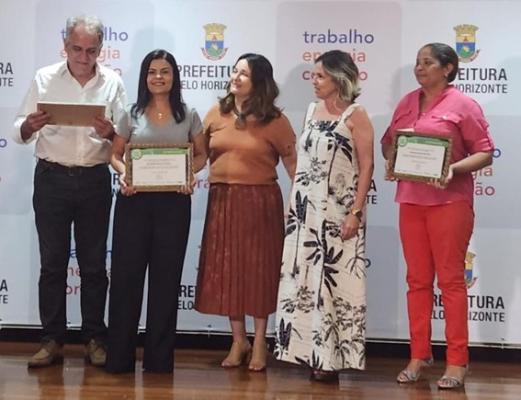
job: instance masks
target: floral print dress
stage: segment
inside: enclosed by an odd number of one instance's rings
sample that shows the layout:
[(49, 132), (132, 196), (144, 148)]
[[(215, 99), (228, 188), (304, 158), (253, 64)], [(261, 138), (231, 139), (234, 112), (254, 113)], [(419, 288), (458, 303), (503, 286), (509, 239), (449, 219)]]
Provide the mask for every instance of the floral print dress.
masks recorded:
[(348, 368), (363, 369), (365, 365), (365, 324), (366, 304), (365, 285), (366, 275), (365, 242), (365, 218), (354, 238), (344, 241), (340, 237), (341, 224), (351, 209), (355, 199), (358, 176), (358, 163), (351, 133), (344, 122), (359, 105), (353, 104), (347, 108), (337, 121), (316, 120), (312, 118), (317, 103), (311, 103), (308, 109), (304, 129), (299, 141), (297, 169), (291, 195), (289, 215), (286, 223), (284, 248), (276, 320), (276, 342), (274, 354), (277, 359), (299, 364), (326, 371), (336, 371)]

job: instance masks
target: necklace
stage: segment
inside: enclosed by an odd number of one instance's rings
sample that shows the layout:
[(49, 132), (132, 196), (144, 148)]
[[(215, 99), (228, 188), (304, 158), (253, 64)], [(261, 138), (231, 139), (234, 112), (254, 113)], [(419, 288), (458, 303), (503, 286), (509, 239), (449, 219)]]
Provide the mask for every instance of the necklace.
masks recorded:
[(163, 119), (164, 115), (162, 112), (157, 112), (157, 115), (158, 119)]

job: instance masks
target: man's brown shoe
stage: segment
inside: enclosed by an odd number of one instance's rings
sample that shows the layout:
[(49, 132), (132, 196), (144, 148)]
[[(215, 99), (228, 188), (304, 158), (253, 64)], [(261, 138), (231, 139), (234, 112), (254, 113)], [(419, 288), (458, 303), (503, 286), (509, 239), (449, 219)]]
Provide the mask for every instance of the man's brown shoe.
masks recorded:
[(93, 366), (102, 367), (106, 364), (106, 352), (104, 346), (98, 342), (93, 339), (91, 339), (85, 347), (85, 356), (86, 360), (92, 364)]
[(28, 367), (31, 368), (45, 367), (57, 363), (63, 362), (62, 345), (58, 344), (55, 340), (51, 340), (42, 344), (38, 352), (31, 357), (28, 362)]

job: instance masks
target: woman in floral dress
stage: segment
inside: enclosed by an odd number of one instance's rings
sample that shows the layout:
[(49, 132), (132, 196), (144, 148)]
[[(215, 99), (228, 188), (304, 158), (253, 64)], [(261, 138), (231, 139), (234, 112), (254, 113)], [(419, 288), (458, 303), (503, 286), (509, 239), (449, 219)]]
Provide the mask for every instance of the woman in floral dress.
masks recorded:
[(365, 291), (366, 261), (365, 256), (366, 196), (371, 184), (373, 169), (373, 129), (365, 109), (354, 102), (360, 93), (358, 82), (358, 70), (351, 57), (346, 53), (336, 50), (323, 53), (316, 61), (312, 78), (315, 94), (319, 101), (311, 103), (308, 109), (298, 149), (297, 169), (291, 195), (289, 214), (287, 219), (276, 323), (277, 330), (275, 356), (281, 360), (308, 366), (312, 369), (312, 380), (337, 380), (339, 371), (348, 368), (363, 369), (365, 365), (365, 323), (366, 301)]

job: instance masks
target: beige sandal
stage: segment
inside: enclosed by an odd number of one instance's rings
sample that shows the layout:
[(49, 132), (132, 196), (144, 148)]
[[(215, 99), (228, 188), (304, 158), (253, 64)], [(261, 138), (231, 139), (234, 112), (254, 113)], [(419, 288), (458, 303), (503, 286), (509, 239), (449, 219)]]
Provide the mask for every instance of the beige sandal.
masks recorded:
[(221, 367), (226, 368), (233, 368), (238, 367), (249, 362), (251, 358), (252, 348), (248, 341), (242, 344), (234, 341), (226, 358), (221, 362)]
[(433, 365), (433, 359), (431, 358), (427, 360), (420, 360), (419, 369), (415, 372), (408, 369), (407, 368), (401, 371), (397, 376), (396, 381), (401, 384), (405, 384), (414, 383), (418, 381), (421, 375), (422, 368), (429, 367)]
[(266, 370), (267, 346), (265, 342), (258, 345), (255, 341), (252, 350), (252, 355), (249, 364), (248, 369), (252, 372), (262, 372)]
[(437, 381), (437, 385), (439, 389), (444, 390), (452, 390), (462, 388), (464, 385), (465, 377), (468, 370), (468, 366), (464, 366), (464, 371), (463, 376), (459, 377), (449, 375), (445, 374)]

